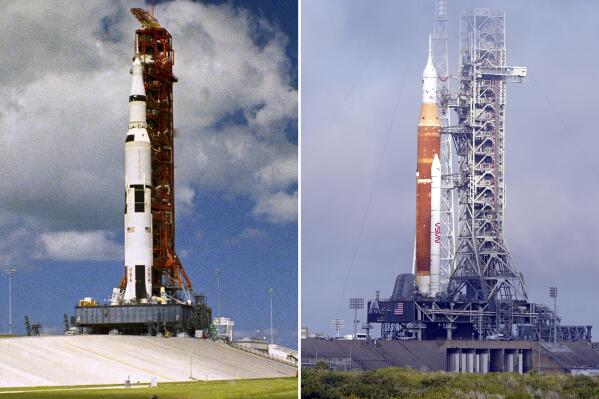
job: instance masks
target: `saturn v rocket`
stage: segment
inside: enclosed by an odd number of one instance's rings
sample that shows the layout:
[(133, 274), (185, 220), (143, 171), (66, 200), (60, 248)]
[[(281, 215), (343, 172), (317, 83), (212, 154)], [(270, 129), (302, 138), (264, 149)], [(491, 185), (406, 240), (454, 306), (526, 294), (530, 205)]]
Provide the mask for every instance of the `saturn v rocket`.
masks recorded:
[(441, 180), (440, 151), (440, 124), (437, 106), (437, 74), (432, 61), (431, 41), (429, 36), (429, 43), (428, 60), (422, 75), (423, 97), (417, 131), (417, 161), (416, 184), (416, 232), (414, 266), (418, 291), (423, 295), (434, 297), (439, 292), (440, 274), (440, 246), (441, 238), (440, 215)]
[(153, 255), (151, 198), (152, 191), (151, 146), (146, 123), (146, 101), (142, 65), (137, 55), (132, 63), (131, 74), (131, 86), (129, 100), (129, 120), (125, 146), (125, 212), (124, 216), (125, 238), (125, 280), (126, 284), (123, 298), (126, 303), (146, 303), (152, 296), (152, 277)]

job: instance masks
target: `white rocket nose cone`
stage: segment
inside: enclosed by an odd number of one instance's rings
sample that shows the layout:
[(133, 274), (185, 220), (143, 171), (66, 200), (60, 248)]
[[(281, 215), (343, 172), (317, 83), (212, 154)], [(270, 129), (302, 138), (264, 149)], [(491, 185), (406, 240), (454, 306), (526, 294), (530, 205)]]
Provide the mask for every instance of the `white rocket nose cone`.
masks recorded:
[(423, 103), (435, 103), (437, 95), (437, 73), (432, 60), (432, 51), (431, 36), (429, 36), (429, 47), (427, 63), (425, 67), (422, 75), (423, 91)]

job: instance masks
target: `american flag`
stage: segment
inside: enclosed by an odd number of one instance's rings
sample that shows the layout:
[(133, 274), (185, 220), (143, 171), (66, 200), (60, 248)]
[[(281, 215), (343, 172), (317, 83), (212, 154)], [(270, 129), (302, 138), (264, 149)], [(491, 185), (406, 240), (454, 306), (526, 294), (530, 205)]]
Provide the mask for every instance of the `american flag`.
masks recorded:
[(395, 307), (394, 311), (394, 315), (398, 315), (400, 316), (404, 314), (404, 306), (403, 302), (398, 302)]

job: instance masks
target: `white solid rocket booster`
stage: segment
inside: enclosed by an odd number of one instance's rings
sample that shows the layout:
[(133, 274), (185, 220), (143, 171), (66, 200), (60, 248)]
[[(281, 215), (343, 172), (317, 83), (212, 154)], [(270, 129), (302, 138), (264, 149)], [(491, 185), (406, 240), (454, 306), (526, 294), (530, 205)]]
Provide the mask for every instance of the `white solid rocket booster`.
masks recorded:
[(146, 126), (146, 100), (141, 60), (136, 56), (132, 64), (131, 73), (132, 77), (129, 101), (129, 120), (125, 146), (125, 176), (126, 200), (124, 220), (125, 230), (125, 261), (126, 287), (123, 299), (127, 302), (145, 302), (151, 298), (152, 290), (153, 245), (152, 240), (151, 187), (151, 145)]
[(441, 231), (440, 218), (441, 220), (441, 167), (438, 155), (435, 153), (431, 167), (431, 209), (430, 254), (430, 291), (429, 295), (433, 297), (439, 292), (440, 286), (440, 253)]

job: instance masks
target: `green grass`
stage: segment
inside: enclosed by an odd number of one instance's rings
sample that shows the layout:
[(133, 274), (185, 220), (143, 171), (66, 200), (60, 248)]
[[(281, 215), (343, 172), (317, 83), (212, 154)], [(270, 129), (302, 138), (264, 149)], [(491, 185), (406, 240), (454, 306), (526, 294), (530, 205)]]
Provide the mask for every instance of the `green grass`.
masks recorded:
[(566, 374), (538, 374), (534, 372), (522, 375), (510, 373), (492, 373), (484, 375), (446, 373), (442, 372), (420, 372), (407, 369), (393, 368), (381, 369), (364, 372), (335, 372), (322, 369), (302, 370), (302, 398), (311, 399), (357, 399), (361, 398), (376, 399), (390, 398), (413, 399), (444, 399), (448, 398), (473, 399), (560, 399), (599, 398), (599, 378), (595, 377), (564, 375)]
[[(280, 378), (276, 379), (237, 380), (221, 381), (197, 382), (167, 383), (159, 383), (157, 388), (103, 389), (84, 389), (90, 387), (55, 387), (23, 388), (0, 389), (0, 399), (16, 398), (23, 399), (48, 399), (53, 398), (68, 399), (72, 398), (93, 399), (150, 399), (154, 394), (160, 399), (195, 399), (199, 398), (230, 399), (255, 398), (278, 399), (297, 398), (298, 382), (296, 378)], [(1, 393), (13, 390), (27, 390), (27, 392), (19, 393)], [(67, 390), (74, 388), (84, 388), (75, 390)]]

